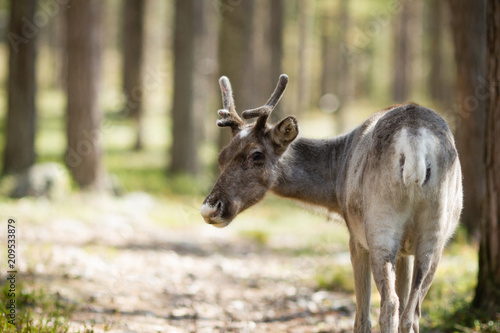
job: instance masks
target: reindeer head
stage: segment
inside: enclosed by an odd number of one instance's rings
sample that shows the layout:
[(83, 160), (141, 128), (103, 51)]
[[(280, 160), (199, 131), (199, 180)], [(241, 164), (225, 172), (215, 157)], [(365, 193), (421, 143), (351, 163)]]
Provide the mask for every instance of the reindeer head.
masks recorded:
[(278, 161), (290, 144), (298, 136), (298, 129), (297, 120), (293, 117), (286, 117), (276, 124), (271, 125), (266, 122), (283, 94), (288, 82), (288, 75), (282, 74), (272, 95), (264, 106), (242, 112), (243, 120), (257, 118), (255, 122), (246, 124), (238, 115), (235, 109), (231, 86), (228, 78), (224, 76), (220, 78), (219, 83), (221, 88), (223, 108), (217, 112), (222, 117), (216, 122), (219, 127), (230, 127), (232, 131), (232, 138), (230, 142), (221, 152), (218, 160), (221, 173), (211, 192), (205, 199), (201, 208), (201, 214), (206, 222), (220, 228), (227, 226), (239, 213), (260, 201), (277, 180), (277, 176), (275, 171)]

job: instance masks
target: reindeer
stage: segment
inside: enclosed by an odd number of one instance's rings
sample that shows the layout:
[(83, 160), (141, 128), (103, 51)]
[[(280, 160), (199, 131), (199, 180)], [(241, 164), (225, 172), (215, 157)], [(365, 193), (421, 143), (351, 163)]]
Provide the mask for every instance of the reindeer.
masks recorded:
[(445, 245), (457, 226), (462, 206), (462, 189), (460, 165), (452, 134), (446, 122), (434, 111), (415, 104), (393, 106), (374, 114), (356, 129), (342, 136), (320, 140), (298, 137), (299, 129), (297, 119), (291, 115), (272, 125), (268, 123), (269, 116), (283, 94), (289, 78), (283, 74), (266, 105), (241, 113), (244, 120), (256, 118), (254, 123), (245, 123), (236, 112), (230, 83), (227, 77), (220, 77), (223, 107), (218, 113), (222, 117), (217, 122), (218, 126), (232, 128), (232, 140), (221, 152), (218, 161), (221, 172), (212, 190), (202, 204), (201, 214), (207, 223), (219, 228), (225, 227), (241, 212), (260, 201), (268, 191), (284, 197), (323, 207), (343, 216), (350, 234), (349, 244), (355, 282), (356, 304), (355, 332), (371, 332), (370, 312), (371, 272), (381, 297), (381, 308), (379, 321), (381, 332), (418, 332), (422, 302), (432, 282)]

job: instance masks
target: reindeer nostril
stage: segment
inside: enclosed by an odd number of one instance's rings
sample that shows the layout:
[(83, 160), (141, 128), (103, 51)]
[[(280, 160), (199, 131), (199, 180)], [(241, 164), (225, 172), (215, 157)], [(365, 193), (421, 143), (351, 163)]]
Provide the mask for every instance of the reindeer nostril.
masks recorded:
[(200, 212), (203, 217), (207, 222), (211, 224), (220, 217), (221, 214), (224, 209), (224, 201), (220, 200), (219, 200), (212, 205), (207, 202), (204, 202), (201, 207)]
[(215, 216), (219, 215), (220, 211), (222, 207), (222, 202), (220, 201), (218, 201), (216, 205), (216, 208), (211, 217), (215, 217)]

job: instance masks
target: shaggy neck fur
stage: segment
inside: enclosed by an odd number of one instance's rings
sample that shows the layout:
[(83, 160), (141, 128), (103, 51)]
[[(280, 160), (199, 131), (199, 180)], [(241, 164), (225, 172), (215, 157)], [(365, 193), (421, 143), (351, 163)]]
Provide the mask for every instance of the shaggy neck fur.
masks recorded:
[(340, 213), (340, 201), (337, 195), (339, 183), (343, 177), (341, 177), (341, 173), (344, 168), (345, 161), (347, 136), (343, 136), (339, 138), (315, 140), (317, 139), (298, 138), (292, 143), (285, 154), (281, 158), (277, 167), (278, 178), (272, 190), (277, 195), (298, 200), (307, 203), (323, 207), (331, 211)]

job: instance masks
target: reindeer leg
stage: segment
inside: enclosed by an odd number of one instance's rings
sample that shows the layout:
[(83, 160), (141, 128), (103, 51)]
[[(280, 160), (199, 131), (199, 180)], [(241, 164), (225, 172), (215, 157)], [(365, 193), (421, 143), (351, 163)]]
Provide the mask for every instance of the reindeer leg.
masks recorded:
[(421, 304), (431, 285), (441, 256), (440, 249), (439, 249), (425, 259), (419, 258), (415, 260), (413, 280), (410, 296), (406, 307), (401, 316), (401, 323), (400, 332), (404, 333), (408, 332), (419, 333), (419, 322), (421, 315)]
[(396, 263), (396, 292), (399, 298), (399, 313), (402, 314), (406, 306), (410, 292), (411, 283), (413, 267), (413, 256), (398, 256)]
[[(434, 278), (442, 253), (444, 245), (443, 236), (436, 230), (427, 230), (427, 233), (418, 232), (422, 236), (418, 238), (417, 242), (411, 291), (408, 302), (401, 316), (401, 323), (400, 332), (408, 332), (419, 333), (419, 322), (421, 315), (421, 304)], [(418, 221), (422, 227), (431, 226), (438, 226), (442, 225), (440, 219), (430, 219), (426, 221)]]
[(371, 285), (371, 273), (369, 259), (369, 252), (358, 244), (352, 236), (349, 243), (350, 247), (350, 252), (354, 275), (356, 300), (356, 313), (354, 329), (355, 332), (366, 333), (371, 332), (370, 311)]
[(399, 314), (399, 299), (395, 289), (396, 279), (395, 264), (399, 243), (399, 238), (392, 229), (378, 229), (376, 235), (369, 238), (370, 254), (371, 267), (373, 272), (374, 279), (381, 296), (381, 308), (379, 321), (381, 332), (388, 333), (394, 333), (398, 331)]

